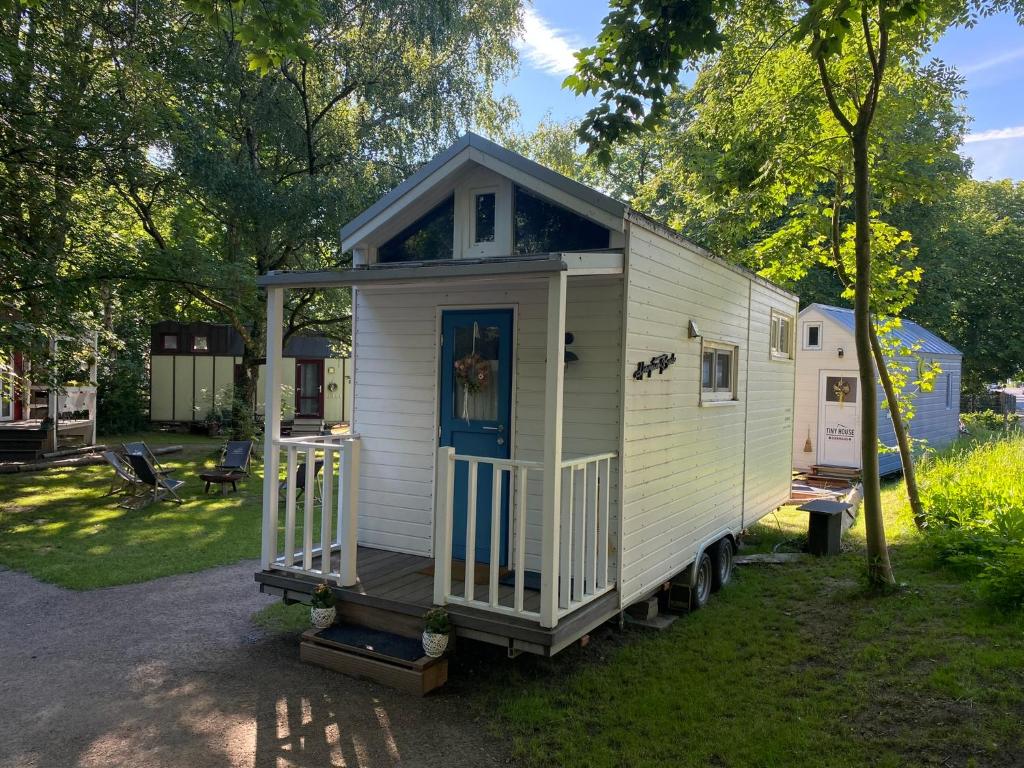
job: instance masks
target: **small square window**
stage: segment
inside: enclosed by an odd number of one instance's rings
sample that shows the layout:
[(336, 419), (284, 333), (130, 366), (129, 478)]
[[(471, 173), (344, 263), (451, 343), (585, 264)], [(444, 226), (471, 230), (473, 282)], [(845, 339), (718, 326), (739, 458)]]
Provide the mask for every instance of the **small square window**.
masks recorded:
[(178, 348), (178, 336), (175, 334), (163, 334), (161, 344), (162, 349), (166, 351), (177, 350)]
[(793, 325), (791, 317), (773, 312), (771, 316), (770, 335), (771, 356), (778, 358), (784, 358), (788, 359), (792, 357), (792, 329)]
[(822, 324), (819, 322), (809, 322), (804, 324), (803, 329), (803, 348), (807, 350), (818, 350), (822, 349)]
[(494, 242), (495, 238), (496, 198), (495, 192), (483, 193), (474, 195), (474, 243), (485, 243)]
[(195, 336), (193, 339), (193, 352), (203, 352), (208, 351), (208, 340), (206, 336)]
[(715, 345), (705, 344), (702, 354), (702, 366), (701, 383), (702, 401), (710, 402), (735, 400), (735, 369), (736, 347), (721, 345)]

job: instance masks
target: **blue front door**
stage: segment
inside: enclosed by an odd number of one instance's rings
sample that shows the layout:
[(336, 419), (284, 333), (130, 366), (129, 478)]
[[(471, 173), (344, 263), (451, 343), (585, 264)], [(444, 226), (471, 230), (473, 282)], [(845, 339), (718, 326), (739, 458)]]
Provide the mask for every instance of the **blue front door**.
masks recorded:
[[(509, 434), (511, 407), (513, 312), (508, 309), (492, 310), (446, 310), (442, 316), (442, 347), (440, 381), (440, 445), (455, 447), (456, 454), (506, 459), (510, 457)], [(479, 563), (490, 563), (491, 515), (494, 474), (490, 465), (478, 465), (475, 537), (475, 560)], [(455, 466), (452, 559), (466, 560), (468, 466), (466, 462), (458, 461)], [(499, 563), (506, 564), (508, 540), (508, 473), (502, 473)]]

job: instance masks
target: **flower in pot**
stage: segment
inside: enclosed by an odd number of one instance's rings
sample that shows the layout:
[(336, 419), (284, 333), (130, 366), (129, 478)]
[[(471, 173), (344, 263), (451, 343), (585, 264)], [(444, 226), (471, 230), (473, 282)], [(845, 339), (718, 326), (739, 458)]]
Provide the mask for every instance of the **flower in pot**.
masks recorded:
[(440, 607), (436, 607), (425, 613), (425, 629), (422, 636), (422, 642), (425, 654), (433, 658), (440, 657), (445, 651), (447, 647), (451, 630), (451, 626), (447, 611)]
[(310, 613), (313, 626), (323, 629), (331, 626), (336, 618), (336, 599), (328, 584), (325, 582), (317, 585), (312, 594), (311, 609)]

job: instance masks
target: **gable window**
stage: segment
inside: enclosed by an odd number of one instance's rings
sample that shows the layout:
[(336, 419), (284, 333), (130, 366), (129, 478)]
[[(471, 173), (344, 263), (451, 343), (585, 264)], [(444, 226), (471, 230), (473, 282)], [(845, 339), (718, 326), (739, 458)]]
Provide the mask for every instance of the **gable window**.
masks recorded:
[(704, 343), (702, 351), (701, 386), (701, 402), (729, 401), (735, 400), (736, 368), (737, 347), (710, 343)]
[(178, 338), (177, 334), (163, 334), (161, 337), (161, 349), (164, 351), (174, 351), (178, 350)]
[(205, 352), (209, 350), (208, 339), (206, 336), (194, 336), (193, 339), (192, 352)]
[(473, 244), (492, 243), (495, 239), (496, 201), (496, 193), (492, 192), (474, 193), (473, 216)]
[(803, 327), (803, 348), (807, 350), (822, 350), (822, 323), (818, 322), (806, 322)]
[(421, 217), (378, 248), (378, 263), (392, 263), (426, 261), (453, 258), (454, 229), (454, 196), (451, 196)]
[(535, 254), (606, 249), (611, 241), (609, 230), (567, 209), (536, 196), (517, 186), (514, 195), (513, 228), (514, 243), (513, 248), (515, 254)]
[(792, 334), (793, 322), (791, 317), (772, 311), (771, 320), (771, 337), (770, 344), (772, 357), (788, 359), (792, 358)]

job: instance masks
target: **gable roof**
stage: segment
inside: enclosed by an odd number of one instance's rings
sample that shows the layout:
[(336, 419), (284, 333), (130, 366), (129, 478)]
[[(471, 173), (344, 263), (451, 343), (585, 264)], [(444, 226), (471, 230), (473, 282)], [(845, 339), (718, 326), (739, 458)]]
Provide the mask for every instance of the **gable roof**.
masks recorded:
[(357, 232), (403, 197), (411, 192), (446, 165), (458, 159), (465, 161), (471, 160), (471, 150), (475, 150), (580, 200), (618, 219), (623, 219), (628, 208), (626, 204), (550, 169), (516, 152), (507, 149), (473, 132), (468, 132), (447, 149), (437, 155), (397, 186), (355, 217), (341, 228), (340, 237), (343, 242)]
[[(961, 352), (943, 339), (917, 323), (901, 318), (901, 326), (888, 334), (908, 348), (918, 347), (917, 351), (928, 354), (934, 354), (962, 356)], [(831, 319), (838, 323), (851, 333), (854, 333), (854, 314), (852, 309), (816, 303), (808, 306), (801, 314), (811, 309), (817, 309)]]
[[(340, 228), (341, 247), (346, 250), (357, 243), (352, 242), (368, 225), (407, 195), (426, 191), (429, 187), (421, 186), (440, 173), (446, 176), (445, 165), (451, 174), (470, 161), (485, 162), (488, 158), (563, 194), (574, 198), (593, 211), (622, 224), (617, 230), (623, 230), (626, 220), (684, 245), (702, 256), (718, 263), (726, 268), (795, 299), (797, 295), (748, 269), (720, 258), (666, 225), (638, 211), (621, 201), (561, 174), (522, 155), (469, 131), (451, 146), (437, 155), (402, 182)], [(273, 273), (258, 279), (258, 285), (277, 284), (278, 275)], [(610, 224), (607, 220), (599, 223)]]

